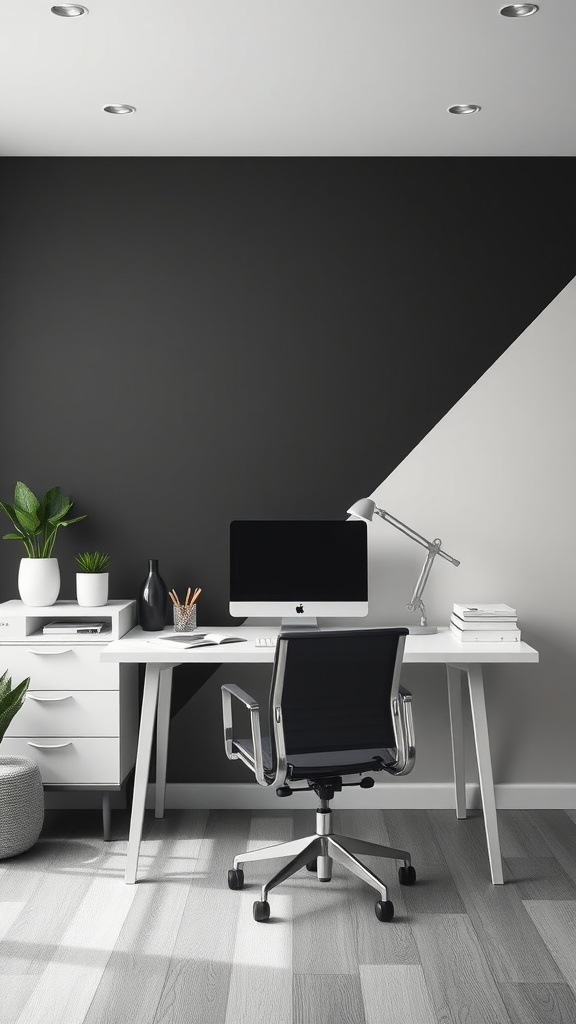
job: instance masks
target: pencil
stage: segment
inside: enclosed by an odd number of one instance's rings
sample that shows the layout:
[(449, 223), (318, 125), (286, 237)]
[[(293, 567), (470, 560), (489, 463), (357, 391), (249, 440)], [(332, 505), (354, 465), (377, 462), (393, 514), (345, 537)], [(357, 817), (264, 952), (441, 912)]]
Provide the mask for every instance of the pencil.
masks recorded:
[(192, 588), (188, 587), (184, 604), (186, 608), (189, 606), (189, 600), (191, 593), (191, 589)]
[(195, 604), (197, 600), (201, 593), (201, 588), (196, 588), (191, 600), (191, 605)]
[(170, 592), (169, 590), (169, 595), (173, 602), (176, 606), (180, 607), (180, 603), (175, 591), (171, 590)]

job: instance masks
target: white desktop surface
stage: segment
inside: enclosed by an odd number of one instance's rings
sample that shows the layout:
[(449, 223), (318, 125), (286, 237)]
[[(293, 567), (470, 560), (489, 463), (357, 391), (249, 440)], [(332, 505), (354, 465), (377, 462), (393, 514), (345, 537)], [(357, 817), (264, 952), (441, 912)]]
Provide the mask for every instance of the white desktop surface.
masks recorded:
[[(276, 649), (255, 647), (255, 638), (278, 635), (278, 627), (264, 626), (198, 626), (197, 633), (215, 632), (242, 637), (247, 642), (186, 649), (168, 642), (164, 645), (149, 642), (150, 637), (175, 632), (170, 627), (158, 633), (145, 632), (138, 625), (122, 638), (109, 643), (101, 655), (101, 660), (115, 662), (133, 662), (158, 664), (211, 663), (273, 663)], [(407, 636), (403, 663), (477, 664), (500, 663), (536, 663), (539, 659), (538, 652), (523, 641), (510, 643), (460, 642), (455, 638), (448, 627), (440, 627), (437, 634)]]
[[(170, 718), (170, 701), (173, 667), (190, 663), (214, 664), (273, 663), (276, 649), (255, 647), (255, 638), (278, 635), (278, 626), (201, 626), (196, 632), (217, 632), (246, 638), (244, 643), (234, 643), (187, 649), (169, 644), (149, 643), (150, 637), (173, 631), (169, 629), (153, 634), (136, 627), (123, 637), (108, 644), (101, 652), (101, 660), (106, 662), (143, 663), (146, 667), (125, 877), (129, 885), (136, 881), (152, 744), (155, 728), (157, 735), (155, 811), (156, 818), (163, 818)], [(525, 642), (497, 643), (476, 642), (464, 643), (457, 641), (448, 627), (443, 627), (435, 634), (407, 636), (403, 662), (415, 664), (442, 664), (446, 666), (454, 774), (455, 806), (457, 818), (467, 817), (462, 698), (464, 677), (467, 681), (491, 876), (493, 884), (503, 884), (503, 878), (483, 679), (483, 664), (533, 664), (539, 661), (539, 653)]]

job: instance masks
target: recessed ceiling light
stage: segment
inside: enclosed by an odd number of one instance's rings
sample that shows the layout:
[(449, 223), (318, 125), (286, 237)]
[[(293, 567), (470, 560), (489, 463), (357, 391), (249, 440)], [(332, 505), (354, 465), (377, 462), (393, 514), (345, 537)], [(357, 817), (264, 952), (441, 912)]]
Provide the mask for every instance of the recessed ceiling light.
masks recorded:
[(499, 13), (504, 17), (515, 18), (520, 18), (529, 16), (535, 13), (539, 10), (539, 5), (532, 3), (516, 3), (501, 8)]
[(63, 5), (56, 5), (51, 8), (51, 12), (57, 16), (71, 18), (78, 17), (89, 13), (88, 8), (82, 5), (70, 4), (65, 4)]
[(454, 105), (448, 108), (448, 112), (455, 114), (461, 115), (466, 114), (472, 114), (480, 111), (481, 109), (480, 105), (474, 104), (457, 104), (459, 105)]
[(128, 114), (136, 111), (136, 108), (134, 106), (127, 104), (111, 104), (103, 107), (103, 111), (113, 114)]

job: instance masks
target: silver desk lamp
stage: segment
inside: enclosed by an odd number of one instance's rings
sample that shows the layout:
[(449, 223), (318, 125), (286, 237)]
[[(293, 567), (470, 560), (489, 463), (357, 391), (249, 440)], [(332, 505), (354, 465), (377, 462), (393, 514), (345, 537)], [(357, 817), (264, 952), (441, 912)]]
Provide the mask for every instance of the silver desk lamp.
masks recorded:
[(428, 553), (407, 608), (411, 611), (419, 610), (421, 614), (420, 626), (409, 626), (410, 633), (421, 634), (431, 634), (437, 632), (437, 627), (428, 625), (422, 596), (435, 556), (439, 555), (457, 566), (461, 563), (441, 549), (441, 540), (437, 538), (433, 541), (429, 541), (384, 510), (376, 506), (372, 499), (364, 498), (354, 503), (348, 510), (348, 514), (357, 518), (370, 522), (375, 514), (380, 517), (427, 549)]

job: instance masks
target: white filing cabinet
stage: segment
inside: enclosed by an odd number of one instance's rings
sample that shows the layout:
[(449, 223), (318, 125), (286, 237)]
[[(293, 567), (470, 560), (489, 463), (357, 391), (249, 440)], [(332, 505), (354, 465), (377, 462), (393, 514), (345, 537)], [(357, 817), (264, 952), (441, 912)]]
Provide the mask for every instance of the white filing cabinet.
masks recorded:
[[(101, 663), (100, 656), (103, 646), (127, 633), (136, 623), (136, 601), (111, 601), (99, 608), (82, 608), (72, 601), (59, 601), (47, 608), (29, 608), (20, 601), (0, 603), (0, 675), (7, 669), (15, 685), (30, 676), (30, 684), (24, 704), (12, 721), (2, 744), (3, 754), (29, 757), (37, 762), (46, 788), (102, 790), (104, 839), (110, 839), (110, 793), (123, 787), (135, 764), (139, 714), (138, 707), (137, 666)], [(98, 634), (43, 634), (43, 626), (52, 620), (92, 620), (106, 623), (103, 632)]]

